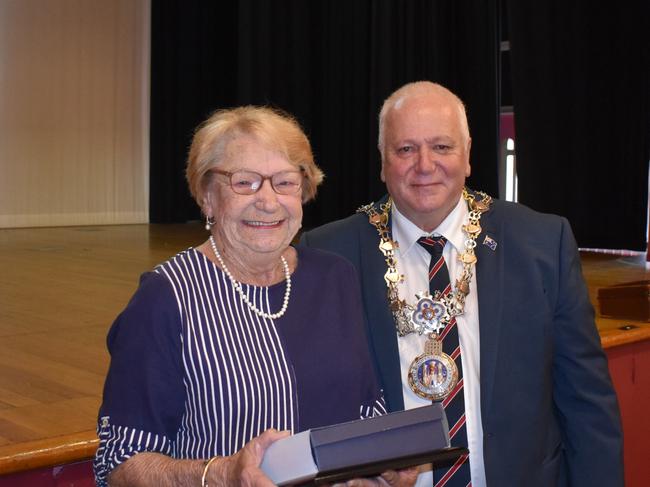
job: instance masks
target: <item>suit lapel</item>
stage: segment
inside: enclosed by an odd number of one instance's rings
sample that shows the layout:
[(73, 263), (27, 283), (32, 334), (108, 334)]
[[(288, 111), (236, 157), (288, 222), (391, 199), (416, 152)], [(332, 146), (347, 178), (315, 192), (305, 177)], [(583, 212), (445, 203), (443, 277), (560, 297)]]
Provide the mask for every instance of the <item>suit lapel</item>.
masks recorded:
[[(375, 228), (366, 220), (365, 225), (359, 229), (361, 278), (363, 283), (363, 297), (368, 320), (370, 339), (377, 359), (377, 363), (384, 387), (384, 394), (390, 411), (402, 410), (404, 408), (398, 348), (397, 344), (395, 324), (389, 308), (386, 285), (383, 277), (387, 269), (384, 257), (378, 247), (379, 243), (379, 237)], [(378, 212), (379, 205), (385, 202), (385, 197), (375, 205)]]
[[(404, 408), (399, 358), (394, 320), (390, 312), (385, 282), (383, 276), (386, 270), (386, 265), (383, 255), (378, 248), (379, 239), (375, 228), (367, 222), (359, 230), (361, 278), (363, 285), (363, 297), (369, 323), (369, 332), (383, 384), (385, 397), (390, 411), (400, 410)], [(480, 338), (481, 409), (485, 415), (491, 400), (494, 382), (502, 312), (503, 271), (503, 247), (501, 223), (494, 207), (481, 217), (482, 232), (477, 240), (476, 253), (477, 257), (476, 274), (478, 294)], [(485, 241), (487, 236), (498, 244), (493, 251)], [(377, 210), (380, 204), (385, 202), (385, 198), (375, 205)]]
[[(484, 415), (488, 410), (492, 396), (499, 342), (499, 337), (502, 315), (503, 265), (504, 246), (501, 223), (493, 207), (481, 217), (481, 225), (483, 229), (477, 240), (476, 254), (477, 258), (476, 273), (478, 293), (479, 309), (480, 343), (481, 408)], [(490, 248), (490, 239), (496, 244), (495, 249)]]

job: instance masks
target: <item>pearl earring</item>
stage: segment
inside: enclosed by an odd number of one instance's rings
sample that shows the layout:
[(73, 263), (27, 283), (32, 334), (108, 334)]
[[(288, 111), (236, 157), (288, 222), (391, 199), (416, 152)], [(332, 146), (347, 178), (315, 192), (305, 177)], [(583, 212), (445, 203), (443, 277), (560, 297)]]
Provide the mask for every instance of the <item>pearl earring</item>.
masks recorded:
[(212, 217), (206, 216), (205, 230), (208, 231), (210, 231), (212, 226), (216, 223), (215, 222), (214, 217)]

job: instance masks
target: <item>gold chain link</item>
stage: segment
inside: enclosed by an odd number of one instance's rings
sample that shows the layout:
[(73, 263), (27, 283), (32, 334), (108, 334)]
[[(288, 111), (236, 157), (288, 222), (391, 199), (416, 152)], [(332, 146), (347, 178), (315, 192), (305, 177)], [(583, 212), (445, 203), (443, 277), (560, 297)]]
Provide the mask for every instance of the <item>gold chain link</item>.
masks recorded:
[[(398, 273), (395, 251), (400, 245), (397, 241), (392, 240), (388, 224), (389, 215), (393, 203), (390, 197), (388, 201), (380, 206), (381, 214), (376, 211), (373, 203), (360, 207), (357, 212), (367, 213), (369, 221), (377, 230), (380, 239), (379, 248), (384, 256), (387, 267), (384, 277), (387, 287), (387, 294), (390, 308), (396, 324), (396, 328), (399, 336), (404, 336), (416, 330), (411, 321), (411, 315), (415, 308), (399, 297), (397, 284), (405, 280), (404, 276)], [(463, 266), (463, 270), (460, 279), (456, 280), (454, 289), (445, 296), (437, 295), (436, 299), (443, 301), (450, 315), (450, 319), (464, 312), (465, 300), (470, 291), (470, 283), (473, 273), (473, 268), (477, 260), (474, 250), (476, 246), (476, 239), (481, 232), (480, 219), (483, 213), (489, 210), (492, 200), (490, 196), (482, 192), (476, 192), (482, 199), (477, 201), (474, 195), (468, 192), (467, 188), (463, 188), (462, 195), (468, 206), (469, 214), (467, 224), (463, 225), (462, 230), (466, 236), (464, 252), (458, 256)]]

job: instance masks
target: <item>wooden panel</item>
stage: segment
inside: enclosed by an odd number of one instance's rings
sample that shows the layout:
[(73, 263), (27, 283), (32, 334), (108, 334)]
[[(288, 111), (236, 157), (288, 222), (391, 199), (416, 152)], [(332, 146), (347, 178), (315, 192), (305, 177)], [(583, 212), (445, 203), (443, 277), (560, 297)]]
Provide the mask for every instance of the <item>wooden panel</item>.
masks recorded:
[(650, 478), (650, 463), (648, 459), (647, 443), (650, 436), (650, 416), (648, 412), (650, 408), (650, 339), (640, 342), (634, 343), (608, 349), (609, 368), (619, 401), (621, 411), (624, 434), (625, 482), (626, 487), (646, 487)]
[(148, 222), (149, 12), (150, 0), (71, 0), (61, 1), (21, 0), (0, 2), (0, 63), (2, 67), (2, 88), (0, 98), (0, 227), (13, 227)]
[(44, 468), (38, 468), (34, 470), (6, 475), (0, 476), (0, 487), (95, 487), (95, 483), (92, 468), (91, 462), (87, 461), (59, 466)]
[[(73, 462), (80, 458), (89, 458), (94, 455), (98, 442), (92, 432), (83, 433), (50, 438), (38, 441), (20, 443), (2, 449), (0, 453), (0, 475), (4, 476), (9, 473), (35, 469), (49, 466), (60, 465)], [(6, 483), (0, 485), (15, 485)], [(90, 466), (86, 465), (85, 470)], [(5, 478), (0, 476), (0, 480)]]

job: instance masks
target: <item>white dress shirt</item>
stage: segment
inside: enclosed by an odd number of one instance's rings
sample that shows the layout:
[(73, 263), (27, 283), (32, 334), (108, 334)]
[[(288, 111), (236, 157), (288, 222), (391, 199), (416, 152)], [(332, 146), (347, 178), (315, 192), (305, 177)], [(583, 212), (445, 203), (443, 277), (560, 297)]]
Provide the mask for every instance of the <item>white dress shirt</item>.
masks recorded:
[[(449, 272), (452, 285), (462, 274), (462, 265), (457, 256), (464, 250), (466, 237), (462, 230), (462, 225), (467, 223), (469, 211), (462, 195), (457, 205), (439, 226), (429, 235), (401, 214), (394, 203), (392, 207), (392, 238), (398, 242), (399, 246), (395, 253), (398, 272), (405, 277), (405, 281), (397, 285), (400, 298), (413, 305), (417, 302), (416, 293), (429, 289), (428, 268), (431, 255), (416, 242), (421, 237), (427, 235), (444, 236), (447, 240), (443, 253)], [(470, 456), (472, 487), (486, 487), (486, 482), (483, 457), (481, 412), (480, 407), (480, 354), (478, 301), (476, 279), (476, 269), (470, 283), (470, 293), (466, 297), (464, 313), (456, 317), (459, 334), (463, 370), (466, 423)], [(408, 386), (408, 373), (411, 362), (424, 351), (424, 345), (427, 339), (426, 335), (411, 334), (398, 338), (402, 385), (405, 410), (430, 404), (428, 400), (419, 397)], [(432, 472), (420, 473), (416, 487), (432, 486)]]

